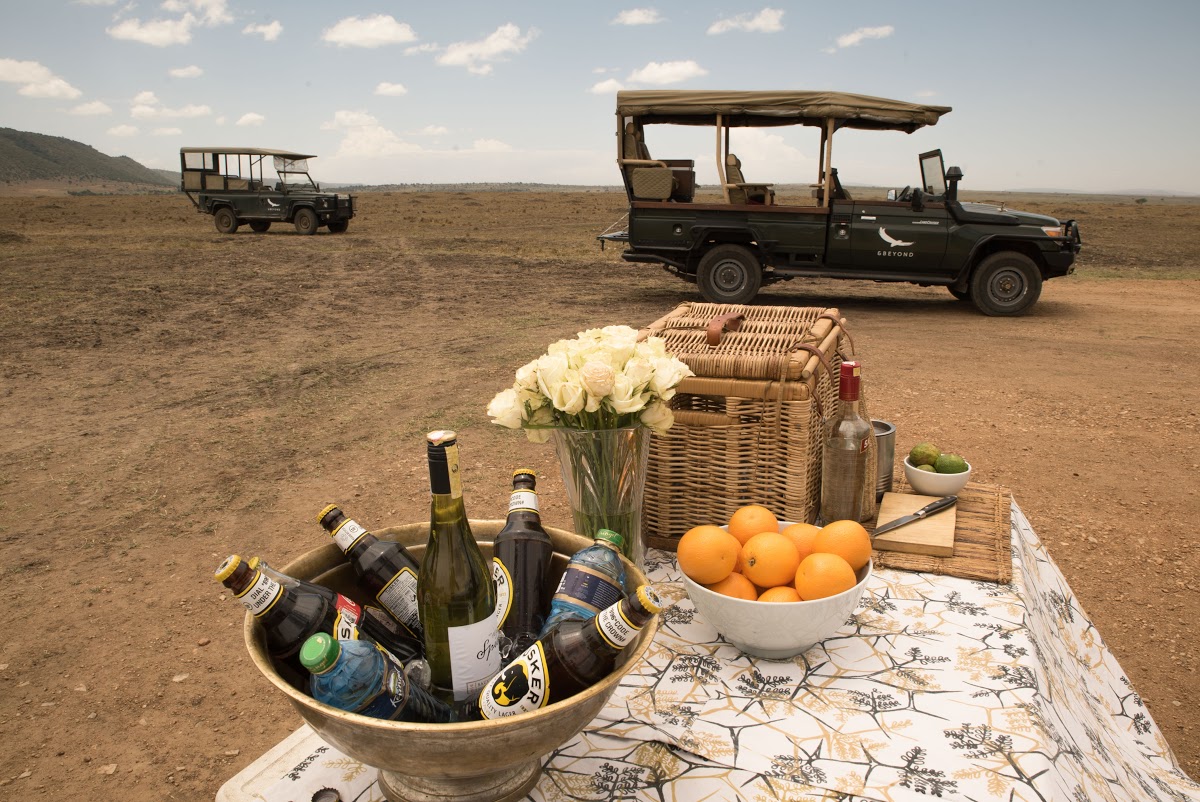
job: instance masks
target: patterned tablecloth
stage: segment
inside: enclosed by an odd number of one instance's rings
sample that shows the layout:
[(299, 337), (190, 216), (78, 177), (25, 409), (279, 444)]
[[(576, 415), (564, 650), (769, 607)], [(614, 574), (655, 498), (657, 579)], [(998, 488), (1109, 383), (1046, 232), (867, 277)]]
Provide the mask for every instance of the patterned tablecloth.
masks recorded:
[[(698, 616), (683, 592), (673, 554), (651, 550), (648, 575), (656, 583), (675, 583), (681, 602), (664, 612), (659, 632), (645, 659), (632, 669), (601, 714), (581, 734), (549, 755), (533, 800), (882, 800), (1060, 800), (1064, 802), (1147, 800), (1200, 802), (1200, 786), (1180, 771), (1162, 734), (1015, 502), (1012, 508), (1013, 584), (1005, 585), (895, 570), (876, 571), (852, 619), (835, 635), (794, 660), (778, 662), (750, 658), (728, 644)], [(268, 802), (306, 800), (323, 785), (339, 789), (345, 801), (376, 802), (383, 799), (370, 770), (327, 746), (258, 796)]]

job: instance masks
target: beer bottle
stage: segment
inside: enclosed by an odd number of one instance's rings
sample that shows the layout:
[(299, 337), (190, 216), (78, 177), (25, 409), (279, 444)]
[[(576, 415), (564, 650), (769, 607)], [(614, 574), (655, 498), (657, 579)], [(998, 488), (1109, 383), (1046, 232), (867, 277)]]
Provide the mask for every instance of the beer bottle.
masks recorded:
[(331, 604), (320, 594), (289, 589), (259, 570), (251, 570), (250, 565), (235, 554), (226, 558), (214, 573), (214, 578), (233, 592), (238, 599), (260, 622), (265, 630), (268, 653), (293, 672), (290, 681), (300, 681), (307, 673), (300, 662), (298, 654), (305, 640), (317, 632), (329, 633), (341, 639), (358, 639), (357, 623), (361, 612), (359, 606), (339, 595), (337, 603)]
[(345, 554), (360, 581), (387, 612), (408, 629), (412, 637), (421, 639), (421, 627), (416, 600), (416, 593), (419, 565), (403, 545), (392, 541), (379, 539), (343, 513), (337, 505), (331, 503), (318, 514), (318, 520)]
[(502, 633), (511, 643), (511, 654), (519, 654), (536, 640), (545, 619), (547, 596), (545, 585), (553, 551), (553, 544), (541, 524), (536, 491), (536, 476), (532, 470), (522, 468), (514, 472), (507, 521), (493, 541), (493, 576), (497, 598), (497, 620)]
[(635, 640), (643, 626), (665, 606), (651, 586), (641, 585), (633, 595), (616, 603), (585, 622), (565, 622), (555, 627), (498, 672), (483, 688), (472, 706), (460, 714), (460, 721), (472, 718), (494, 719), (531, 711), (565, 699), (589, 687), (610, 673), (620, 652)]
[(300, 661), (311, 673), (309, 685), (313, 697), (322, 702), (351, 712), (382, 719), (417, 722), (448, 722), (452, 716), (449, 706), (435, 699), (409, 680), (404, 666), (385, 650), (365, 641), (339, 640), (326, 633), (317, 633), (307, 638), (300, 652)]
[(625, 597), (625, 568), (620, 556), (624, 538), (613, 530), (601, 529), (596, 534), (593, 545), (581, 550), (572, 556), (551, 600), (550, 610), (539, 636), (545, 636), (556, 623), (572, 620), (585, 620), (594, 616), (601, 610)]
[(498, 634), (495, 616), (495, 591), (490, 573), (469, 526), (463, 499), (456, 434), (452, 431), (438, 430), (427, 434), (427, 456), (431, 489), (430, 533), (420, 572), (417, 595), (424, 632), (425, 654), (430, 665), (434, 695), (452, 704), (473, 698), (500, 665)]

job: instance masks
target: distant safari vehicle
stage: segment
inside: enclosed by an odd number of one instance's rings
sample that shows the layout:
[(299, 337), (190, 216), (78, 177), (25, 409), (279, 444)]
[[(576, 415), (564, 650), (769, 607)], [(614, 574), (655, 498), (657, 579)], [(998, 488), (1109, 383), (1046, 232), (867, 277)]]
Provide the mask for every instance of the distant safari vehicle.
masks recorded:
[[(344, 233), (356, 211), (353, 195), (322, 191), (309, 174), (307, 161), (315, 156), (279, 150), (248, 148), (182, 147), (180, 151), (182, 188), (199, 212), (213, 215), (217, 231), (231, 235), (245, 222), (255, 232), (266, 232), (274, 222), (292, 223), (299, 234), (312, 235), (321, 226), (327, 227), (330, 233)], [(277, 177), (269, 182), (264, 175), (264, 164), (269, 158)]]
[[(987, 315), (1019, 315), (1037, 301), (1044, 280), (1069, 274), (1081, 245), (1077, 223), (958, 199), (959, 167), (945, 168), (940, 149), (919, 154), (920, 186), (889, 191), (887, 199), (851, 198), (831, 162), (833, 133), (846, 128), (911, 132), (936, 123), (950, 108), (838, 92), (790, 91), (635, 90), (617, 93), (618, 161), (629, 200), (628, 230), (600, 235), (602, 240), (625, 244), (624, 261), (659, 264), (673, 274), (698, 285), (701, 296), (713, 303), (745, 304), (755, 297), (762, 285), (800, 277), (845, 278), (944, 286), (957, 298), (970, 301)], [(817, 181), (807, 202), (777, 200), (773, 184), (748, 181), (729, 142), (734, 128), (809, 125), (821, 131)], [(704, 126), (716, 129), (715, 162), (723, 196), (720, 201), (696, 202), (694, 161), (652, 157), (644, 139), (644, 128), (657, 124)], [(747, 171), (756, 179), (771, 178), (771, 164), (752, 164)]]

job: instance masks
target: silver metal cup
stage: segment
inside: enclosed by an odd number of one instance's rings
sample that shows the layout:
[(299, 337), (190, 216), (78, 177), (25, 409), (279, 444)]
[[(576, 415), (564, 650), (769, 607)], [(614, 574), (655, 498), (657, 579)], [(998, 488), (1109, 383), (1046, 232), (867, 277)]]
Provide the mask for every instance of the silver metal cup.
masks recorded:
[(877, 487), (877, 501), (881, 499), (884, 493), (891, 491), (893, 484), (895, 437), (896, 428), (892, 423), (872, 418), (872, 425), (876, 440), (878, 460)]

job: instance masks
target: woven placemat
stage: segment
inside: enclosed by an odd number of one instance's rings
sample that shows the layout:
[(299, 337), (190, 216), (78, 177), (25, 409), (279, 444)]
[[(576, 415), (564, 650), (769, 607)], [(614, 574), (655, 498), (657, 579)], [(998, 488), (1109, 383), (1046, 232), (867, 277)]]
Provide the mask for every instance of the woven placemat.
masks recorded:
[[(954, 555), (949, 557), (939, 557), (892, 551), (873, 551), (875, 565), (881, 567), (946, 575), (1008, 584), (1012, 578), (1011, 537), (1011, 492), (1002, 486), (969, 482), (958, 494), (956, 517)], [(892, 492), (913, 493), (902, 475), (895, 475)], [(870, 532), (875, 528), (873, 523), (866, 527)]]

